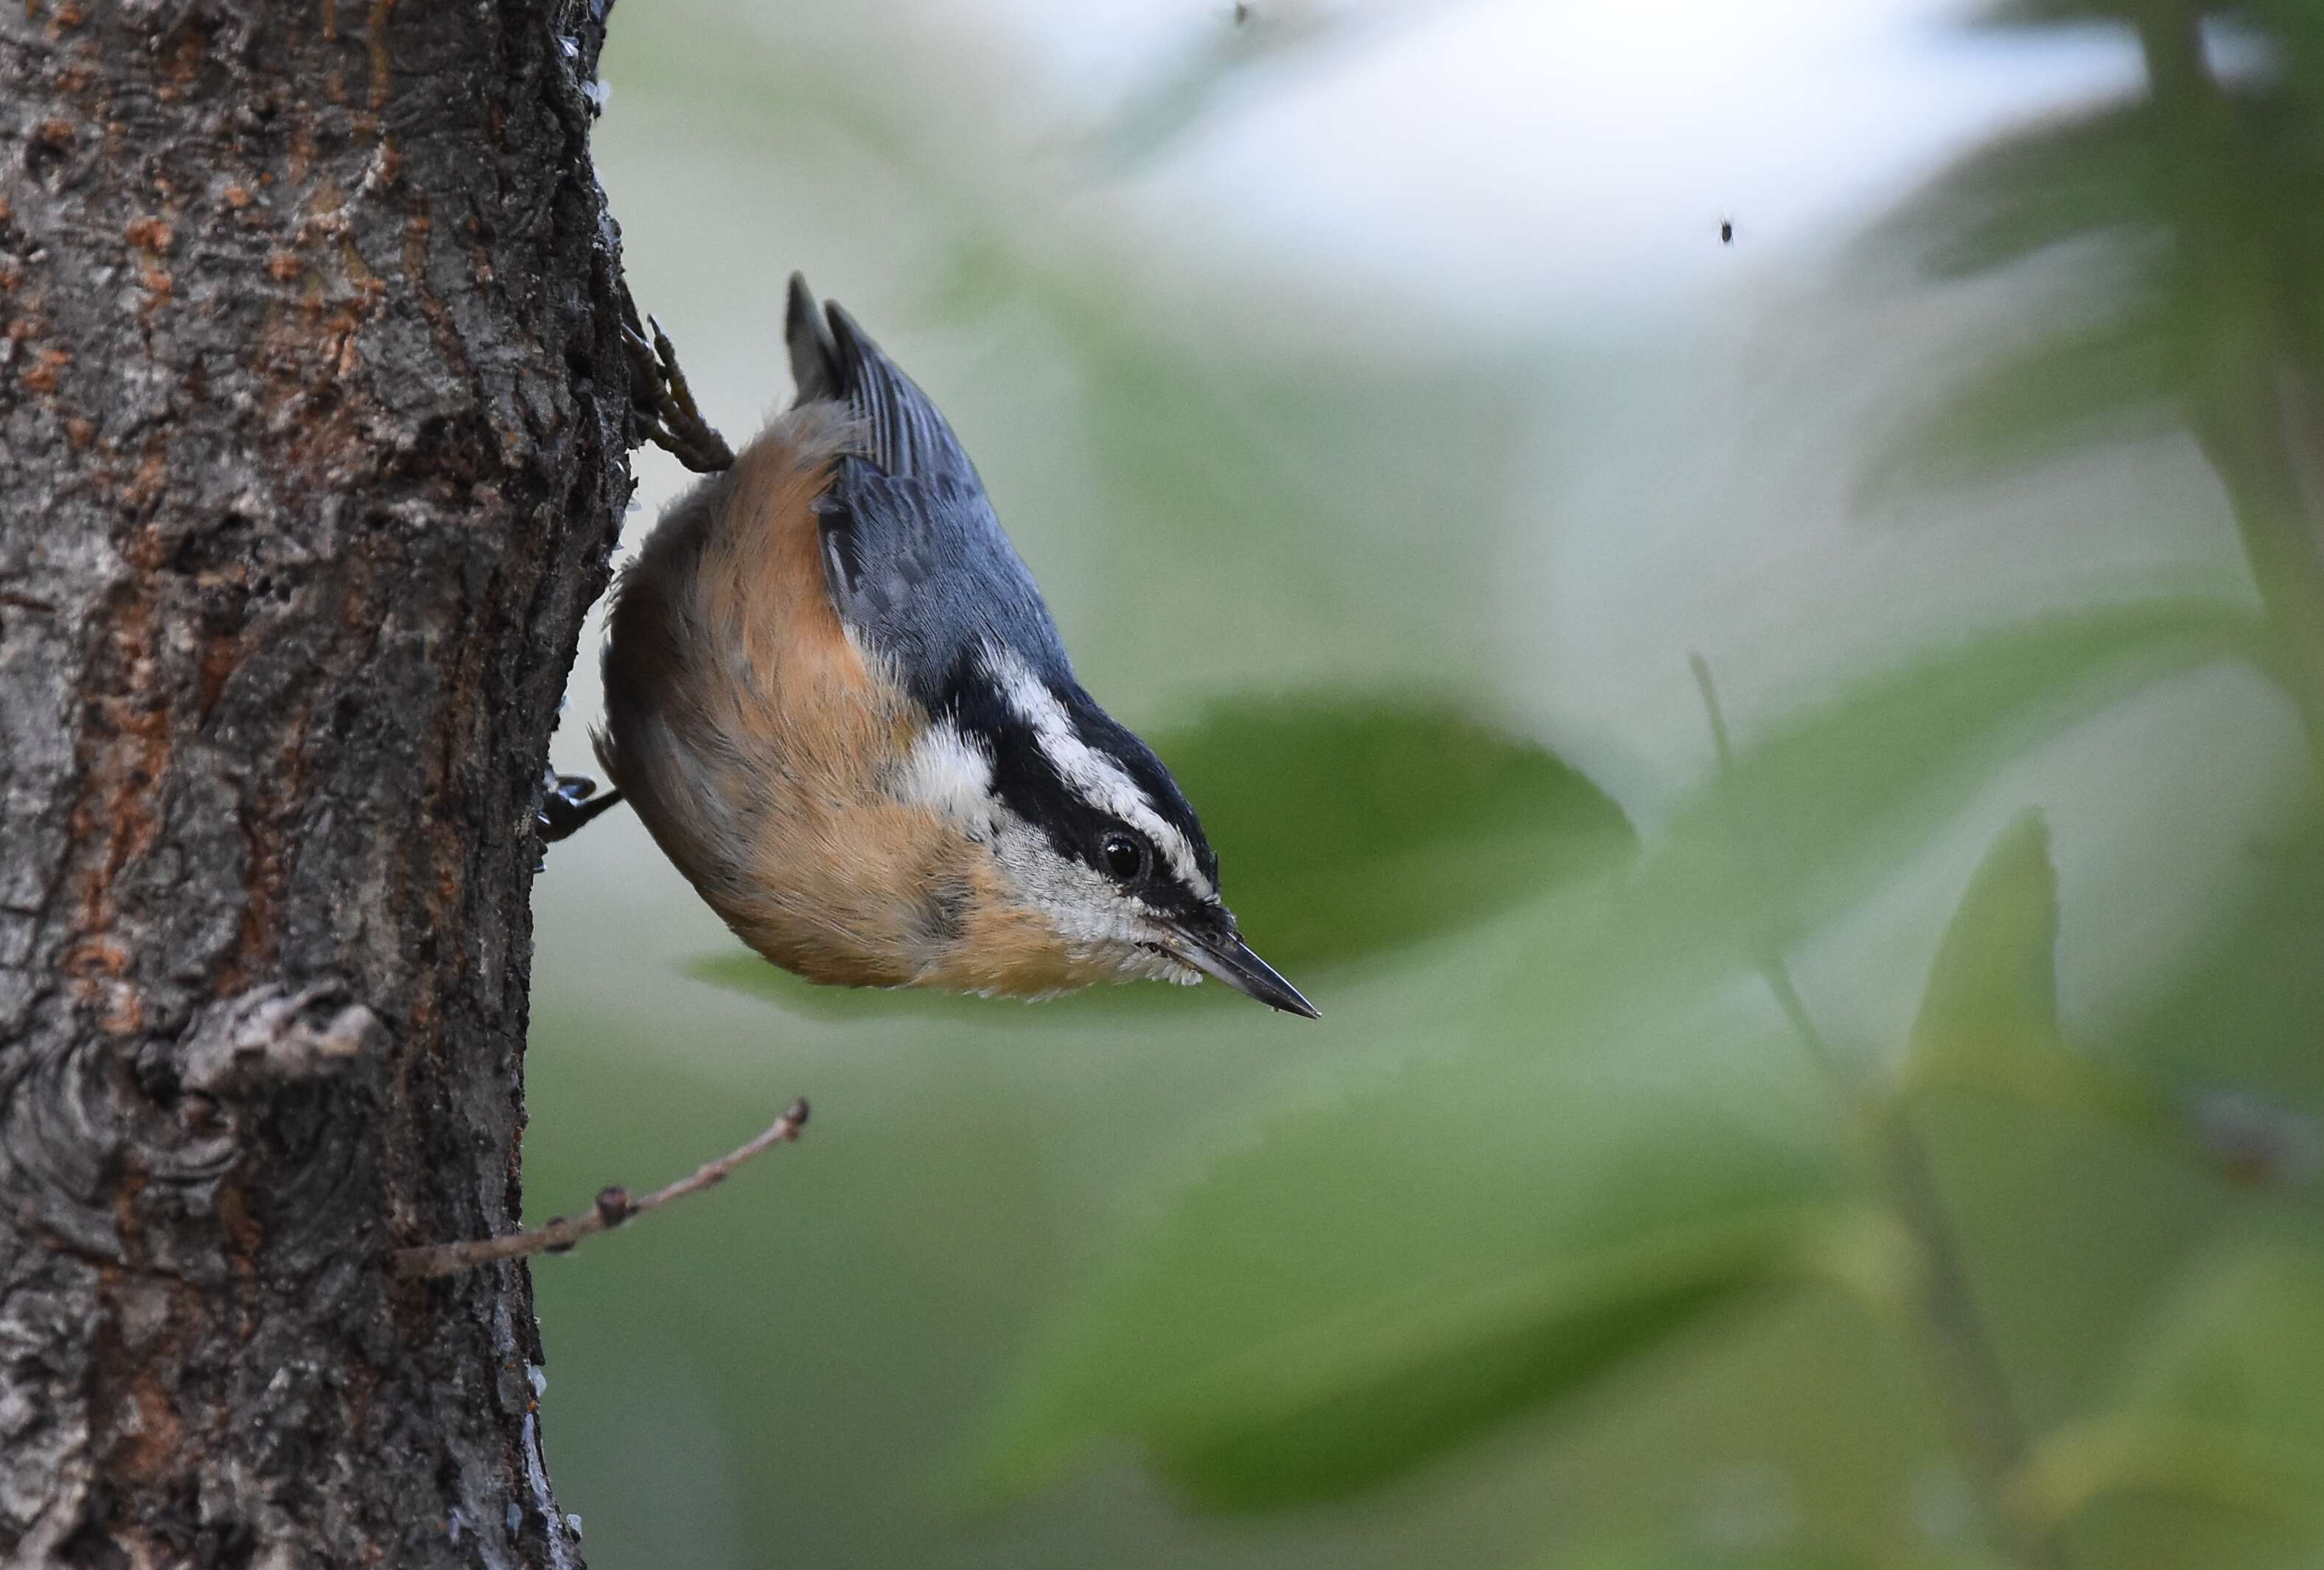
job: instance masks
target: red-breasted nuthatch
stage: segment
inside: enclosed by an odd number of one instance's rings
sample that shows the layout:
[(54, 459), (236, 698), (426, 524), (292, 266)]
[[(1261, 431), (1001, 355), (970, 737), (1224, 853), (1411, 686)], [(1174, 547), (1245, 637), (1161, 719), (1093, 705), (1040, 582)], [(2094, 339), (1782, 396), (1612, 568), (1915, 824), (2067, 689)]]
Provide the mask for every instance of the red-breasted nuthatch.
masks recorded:
[(1035, 582), (1000, 527), (975, 469), (936, 407), (835, 303), (818, 311), (801, 278), (791, 279), (786, 327), (797, 398), (733, 463), (675, 503), (620, 578), (604, 660), (605, 720), (595, 737), (601, 763), (668, 855), (742, 940), (777, 964), (820, 984), (938, 988), (1037, 998), (1103, 981), (1214, 977), (1277, 1009), (1314, 1018), (1316, 1010), (1245, 943), (1218, 890), (1218, 864), (1194, 811), (1158, 758), (1080, 687)]

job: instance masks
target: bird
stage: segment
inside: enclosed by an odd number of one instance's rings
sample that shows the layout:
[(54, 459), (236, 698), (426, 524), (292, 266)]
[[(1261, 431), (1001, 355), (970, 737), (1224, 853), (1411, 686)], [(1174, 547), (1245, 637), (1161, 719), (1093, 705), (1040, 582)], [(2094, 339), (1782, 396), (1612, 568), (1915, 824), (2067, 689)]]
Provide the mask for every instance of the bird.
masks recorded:
[(739, 938), (773, 963), (814, 983), (1039, 999), (1107, 982), (1217, 980), (1280, 1011), (1316, 1019), (1317, 1009), (1248, 945), (1220, 892), (1218, 860), (1190, 803), (1157, 754), (1080, 685), (1035, 579), (1004, 533), (976, 468), (936, 404), (835, 301), (822, 304), (794, 273), (784, 323), (796, 398), (725, 467), (673, 503), (617, 580), (603, 656), (604, 706), (595, 750), (615, 790), (581, 808), (588, 781), (552, 781), (551, 806), (574, 827), (618, 799), (630, 801), (658, 845)]

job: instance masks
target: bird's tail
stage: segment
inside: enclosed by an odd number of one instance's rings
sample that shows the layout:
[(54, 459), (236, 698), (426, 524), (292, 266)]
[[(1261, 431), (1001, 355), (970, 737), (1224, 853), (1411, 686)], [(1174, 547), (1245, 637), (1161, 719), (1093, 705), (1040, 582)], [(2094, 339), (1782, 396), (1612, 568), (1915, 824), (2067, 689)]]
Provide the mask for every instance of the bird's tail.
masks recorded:
[(865, 435), (865, 457), (890, 476), (957, 476), (973, 481), (974, 470), (946, 420), (928, 398), (835, 302), (825, 302), (821, 311), (800, 273), (790, 279), (787, 308), (786, 336), (798, 393), (797, 405), (826, 401), (845, 402)]

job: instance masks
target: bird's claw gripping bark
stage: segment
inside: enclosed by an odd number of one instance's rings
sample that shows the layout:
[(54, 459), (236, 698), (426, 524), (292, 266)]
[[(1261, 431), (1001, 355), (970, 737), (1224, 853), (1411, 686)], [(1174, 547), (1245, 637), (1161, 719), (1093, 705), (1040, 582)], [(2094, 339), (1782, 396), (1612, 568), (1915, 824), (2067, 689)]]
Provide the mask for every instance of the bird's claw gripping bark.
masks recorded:
[[(535, 833), (543, 847), (568, 837), (601, 814), (624, 799), (618, 788), (598, 796), (596, 781), (586, 776), (556, 774), (553, 771), (544, 773), (541, 799), (536, 812)], [(545, 868), (545, 860), (536, 864), (536, 873)]]
[(622, 335), (631, 369), (632, 402), (641, 437), (672, 453), (692, 472), (706, 474), (721, 472), (733, 464), (733, 453), (723, 438), (702, 416), (668, 337), (652, 318), (641, 316), (624, 285)]

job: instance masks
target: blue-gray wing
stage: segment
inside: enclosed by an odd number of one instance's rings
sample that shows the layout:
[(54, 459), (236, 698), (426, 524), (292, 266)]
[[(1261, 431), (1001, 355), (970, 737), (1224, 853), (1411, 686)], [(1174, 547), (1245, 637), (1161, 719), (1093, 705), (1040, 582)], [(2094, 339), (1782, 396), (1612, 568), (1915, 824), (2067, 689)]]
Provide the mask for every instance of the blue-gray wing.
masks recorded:
[(1070, 670), (1055, 626), (1029, 572), (1004, 535), (980, 486), (954, 479), (887, 476), (864, 458), (845, 457), (822, 503), (826, 576), (843, 620), (893, 662), (905, 686), (924, 706), (935, 711), (967, 661), (988, 642), (1013, 651), (1043, 676), (1059, 683), (1070, 679)]
[(975, 470), (948, 424), (931, 402), (835, 303), (818, 314), (802, 279), (793, 276), (787, 333), (800, 402), (844, 402), (862, 435), (853, 455), (842, 458), (818, 506), (826, 580), (842, 619), (895, 664), (908, 690), (926, 706), (936, 709), (964, 663), (987, 641), (1012, 650), (1046, 678), (1070, 680), (1067, 659), (1036, 585), (999, 524)]

